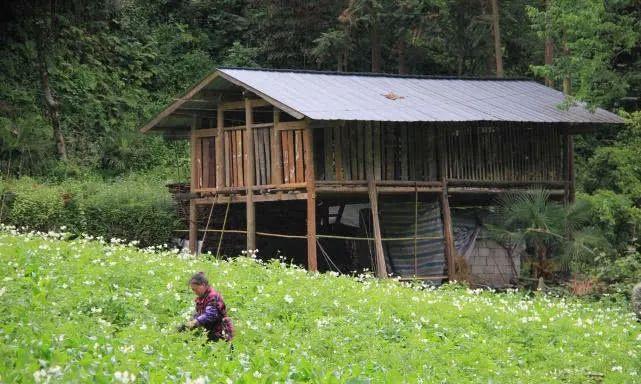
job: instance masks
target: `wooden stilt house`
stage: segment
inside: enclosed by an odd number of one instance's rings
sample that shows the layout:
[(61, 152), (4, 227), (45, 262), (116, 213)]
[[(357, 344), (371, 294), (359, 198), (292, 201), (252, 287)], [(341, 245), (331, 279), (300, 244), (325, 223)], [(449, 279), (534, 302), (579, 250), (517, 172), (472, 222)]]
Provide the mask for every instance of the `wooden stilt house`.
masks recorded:
[[(544, 187), (560, 200), (574, 199), (573, 134), (588, 132), (601, 125), (622, 123), (620, 117), (601, 109), (591, 112), (579, 104), (563, 111), (558, 107), (564, 100), (562, 93), (526, 79), (474, 79), (236, 68), (218, 68), (142, 127), (142, 132), (162, 131), (167, 137), (190, 139), (192, 164), (189, 198), (189, 245), (194, 253), (199, 240), (207, 236), (219, 253), (229, 234), (243, 235), (246, 249), (257, 249), (257, 239), (289, 238), (306, 245), (307, 269), (318, 270), (317, 250), (329, 256), (319, 240), (358, 240), (368, 243), (373, 267), (380, 277), (390, 272), (389, 244), (405, 244), (393, 251), (410, 266), (401, 275), (433, 279), (452, 278), (456, 249), (449, 206), (489, 204), (495, 195), (519, 188)], [(350, 234), (335, 231), (347, 204), (360, 204), (358, 223), (367, 230)], [(418, 248), (437, 249), (442, 255), (443, 267), (431, 274), (419, 273)], [(386, 221), (379, 218), (381, 203), (389, 205)], [(275, 208), (264, 216), (256, 213), (256, 207)], [(438, 231), (430, 230), (429, 215), (436, 220)], [(282, 225), (286, 220), (294, 230), (284, 233)], [(229, 205), (242, 208), (229, 216)], [(213, 215), (215, 206), (227, 208)], [(344, 256), (335, 251), (334, 260)], [(229, 224), (236, 219), (236, 229)]]

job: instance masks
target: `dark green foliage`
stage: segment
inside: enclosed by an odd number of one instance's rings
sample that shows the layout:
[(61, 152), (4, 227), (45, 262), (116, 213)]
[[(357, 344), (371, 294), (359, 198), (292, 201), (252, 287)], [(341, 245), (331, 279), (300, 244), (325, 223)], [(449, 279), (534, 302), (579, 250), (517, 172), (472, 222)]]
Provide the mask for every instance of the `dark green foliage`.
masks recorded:
[(591, 208), (588, 201), (579, 200), (575, 203), (567, 205), (552, 201), (548, 192), (544, 190), (532, 190), (525, 192), (508, 194), (498, 198), (496, 212), (492, 220), (494, 224), (489, 226), (491, 236), (507, 247), (524, 249), (525, 265), (529, 267), (533, 278), (553, 276), (556, 271), (578, 271), (591, 263), (599, 249), (607, 248), (607, 243), (598, 229), (592, 226), (590, 220)]
[(3, 223), (43, 231), (64, 229), (75, 234), (85, 233), (106, 238), (118, 238), (130, 241), (137, 240), (143, 245), (153, 245), (167, 243), (178, 223), (169, 193), (164, 188), (163, 183), (148, 176), (140, 179), (131, 178), (114, 182), (106, 182), (98, 180), (70, 181), (60, 184), (43, 184), (27, 177), (14, 181), (2, 183), (2, 204), (1, 219)]

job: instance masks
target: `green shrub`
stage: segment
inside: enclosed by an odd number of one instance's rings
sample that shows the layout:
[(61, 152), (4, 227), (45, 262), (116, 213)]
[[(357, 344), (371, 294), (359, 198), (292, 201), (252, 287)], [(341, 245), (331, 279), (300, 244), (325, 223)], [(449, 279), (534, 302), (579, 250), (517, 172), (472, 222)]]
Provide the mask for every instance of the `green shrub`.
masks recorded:
[(53, 186), (41, 184), (30, 178), (26, 177), (5, 186), (6, 220), (10, 223), (17, 226), (23, 226), (43, 231), (59, 228), (64, 225), (78, 229), (78, 220), (79, 207), (72, 194), (66, 192), (59, 186)]
[(632, 290), (631, 299), (633, 310), (637, 316), (641, 321), (641, 283), (639, 283), (634, 286)]
[(178, 223), (169, 193), (166, 190), (162, 180), (139, 176), (109, 183), (94, 178), (84, 181), (71, 179), (59, 184), (44, 184), (27, 177), (12, 181), (3, 181), (0, 185), (3, 201), (1, 216), (2, 222), (20, 227), (22, 226), (42, 231), (57, 230), (65, 226), (67, 231), (78, 234), (85, 232), (94, 236), (102, 236), (107, 239), (115, 237), (126, 240), (138, 240), (143, 245), (150, 245), (166, 243)]
[(87, 196), (84, 205), (84, 209), (86, 220), (86, 231), (93, 235), (101, 235), (107, 238), (114, 237), (127, 240), (138, 240), (143, 245), (162, 244), (168, 241), (178, 222), (169, 193), (162, 185), (146, 183), (134, 180), (126, 180), (121, 182), (105, 185), (99, 190)]

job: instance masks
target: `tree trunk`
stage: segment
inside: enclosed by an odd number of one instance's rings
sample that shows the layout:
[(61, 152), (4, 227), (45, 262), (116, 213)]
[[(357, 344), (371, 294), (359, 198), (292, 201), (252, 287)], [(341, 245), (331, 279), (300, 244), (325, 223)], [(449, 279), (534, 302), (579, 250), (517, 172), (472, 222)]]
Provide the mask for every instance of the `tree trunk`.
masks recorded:
[[(563, 92), (566, 96), (571, 94), (571, 74), (568, 70), (565, 75), (563, 81)], [(567, 43), (564, 38), (563, 47), (563, 53), (565, 57), (569, 56), (570, 52)]]
[(371, 72), (381, 72), (382, 62), (380, 35), (378, 28), (378, 26), (375, 22), (371, 27), (370, 33), (371, 47)]
[(492, 28), (494, 40), (494, 46), (496, 66), (496, 77), (504, 77), (501, 42), (500, 30), (499, 19), (499, 7), (498, 0), (490, 0), (492, 11)]
[[(548, 14), (550, 6), (550, 0), (544, 0), (544, 4), (546, 9), (546, 34), (544, 56), (544, 64), (547, 66), (551, 66), (553, 63), (553, 59), (554, 43), (552, 37), (552, 28), (549, 14)], [(554, 87), (554, 80), (546, 76), (545, 79), (545, 85), (549, 87)]]
[(402, 75), (404, 75), (408, 73), (407, 67), (406, 54), (406, 45), (404, 37), (401, 37), (398, 42), (398, 73)]
[(62, 160), (67, 160), (67, 155), (65, 141), (60, 125), (60, 104), (56, 99), (53, 91), (50, 85), (47, 61), (47, 54), (49, 45), (48, 40), (49, 32), (46, 27), (41, 27), (44, 28), (40, 31), (37, 46), (37, 50), (38, 68), (40, 76), (42, 93), (44, 102), (45, 114), (50, 120), (53, 130), (53, 138), (56, 145), (58, 158)]

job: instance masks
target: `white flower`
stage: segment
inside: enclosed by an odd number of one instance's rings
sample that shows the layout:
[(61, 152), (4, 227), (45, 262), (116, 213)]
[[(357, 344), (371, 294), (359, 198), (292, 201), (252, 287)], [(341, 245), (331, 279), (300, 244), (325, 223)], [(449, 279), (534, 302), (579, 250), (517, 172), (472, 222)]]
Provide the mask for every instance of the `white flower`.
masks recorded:
[(262, 373), (258, 371), (255, 371), (253, 374), (253, 375), (255, 378), (259, 378), (262, 377)]
[(623, 371), (623, 367), (621, 366), (613, 366), (611, 369), (612, 372), (621, 372)]
[(0, 290), (0, 297), (4, 295), (6, 292), (6, 287), (2, 287)]
[(117, 370), (114, 374), (114, 379), (115, 377), (116, 381), (124, 384), (132, 383), (135, 381), (136, 377), (133, 373), (129, 373), (128, 371), (121, 372)]
[(287, 293), (284, 297), (284, 300), (289, 304), (293, 303), (294, 299), (288, 294)]

